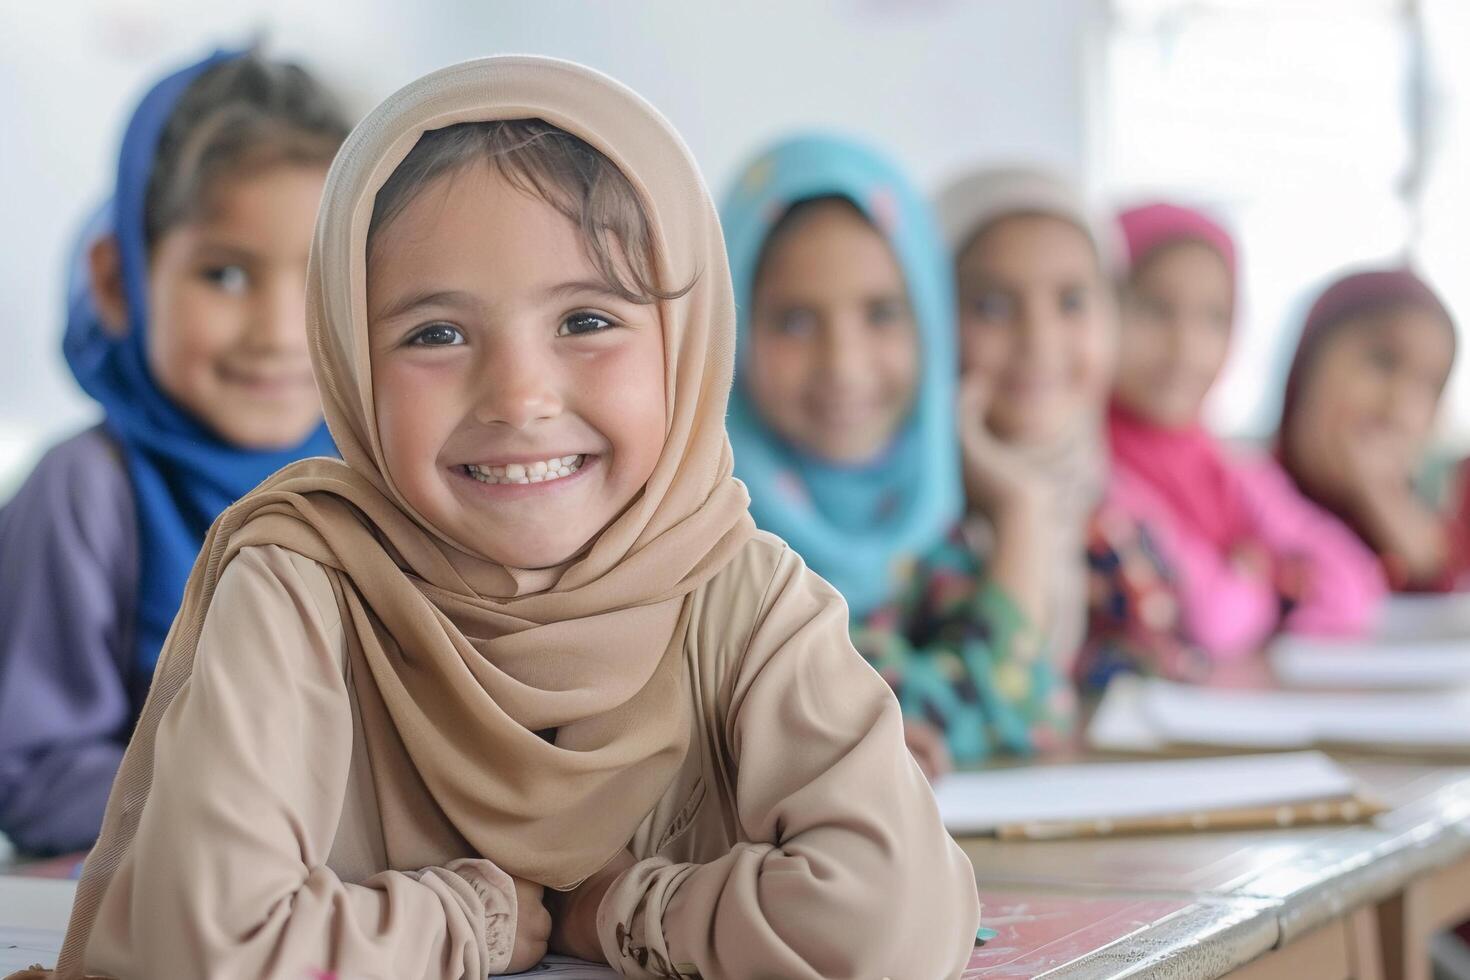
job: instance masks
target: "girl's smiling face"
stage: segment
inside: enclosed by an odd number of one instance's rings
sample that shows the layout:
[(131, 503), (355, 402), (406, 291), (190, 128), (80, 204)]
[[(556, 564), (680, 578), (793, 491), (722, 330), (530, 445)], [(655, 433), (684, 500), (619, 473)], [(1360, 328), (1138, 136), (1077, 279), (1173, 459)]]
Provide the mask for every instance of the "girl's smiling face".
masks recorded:
[(768, 241), (754, 288), (751, 339), (746, 386), (761, 415), (779, 436), (803, 450), (834, 463), (864, 463), (881, 453), (894, 439), (912, 407), (920, 372), (919, 340), (902, 271), (887, 241), (853, 205), (841, 199), (823, 199), (805, 204)]
[[(246, 449), (281, 449), (298, 445), (320, 425), (321, 406), (309, 358), (305, 314), (307, 259), (326, 171), (318, 167), (279, 165), (253, 175), (224, 181), (212, 194), (210, 205), (199, 218), (170, 229), (152, 248), (149, 262), (147, 359), (150, 371), (163, 391), (225, 441)], [(118, 295), (121, 287), (117, 274), (96, 271), (99, 295)], [(110, 319), (119, 324), (127, 322), (118, 299)], [(114, 254), (106, 263), (116, 268), (115, 245), (108, 246)]]
[(1125, 294), (1119, 365), (1115, 391), (1118, 401), (1140, 416), (1168, 428), (1185, 427), (1198, 419), (1206, 396), (1222, 370), (1228, 354), (1234, 311), (1234, 285), (1229, 267), (1219, 253), (1203, 243), (1186, 242), (1164, 246), (1144, 259)]
[(1404, 306), (1352, 318), (1334, 327), (1332, 336), (1325, 339), (1303, 381), (1297, 409), (1288, 420), (1287, 444), (1291, 447), (1294, 467), (1303, 481), (1329, 496), (1343, 493), (1350, 478), (1335, 447), (1354, 444), (1378, 446), (1379, 451), (1392, 454), (1392, 467), (1406, 479), (1411, 478), (1430, 442), (1439, 403), (1454, 358), (1453, 329), (1436, 312), (1416, 306)]
[(504, 566), (535, 568), (559, 565), (582, 551), (642, 490), (660, 456), (666, 427), (663, 337), (658, 306), (625, 301), (598, 271), (575, 224), (552, 206), (510, 185), (489, 163), (474, 163), (428, 185), (374, 239), (368, 260), (367, 299), (374, 400), (385, 468), (394, 485), (420, 516), (460, 545)]
[(986, 228), (960, 253), (956, 261), (962, 366), (964, 373), (985, 378), (994, 390), (986, 422), (1002, 440), (1018, 444), (1047, 444), (1065, 434), (1087, 412), (1095, 412), (1105, 399), (1114, 353), (1113, 301), (1089, 236), (1071, 222), (1044, 214), (1020, 214), (1001, 218)]

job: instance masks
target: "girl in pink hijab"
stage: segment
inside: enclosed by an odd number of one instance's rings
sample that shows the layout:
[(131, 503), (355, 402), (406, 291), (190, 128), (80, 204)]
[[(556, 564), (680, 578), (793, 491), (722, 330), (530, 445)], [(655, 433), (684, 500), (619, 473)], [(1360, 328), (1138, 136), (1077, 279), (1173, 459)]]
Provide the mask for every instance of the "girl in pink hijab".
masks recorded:
[(1120, 214), (1128, 254), (1118, 368), (1108, 422), (1113, 464), (1109, 501), (1147, 526), (1171, 574), (1171, 586), (1186, 637), (1217, 661), (1250, 654), (1280, 629), (1321, 634), (1354, 634), (1369, 625), (1386, 588), (1374, 554), (1341, 522), (1303, 497), (1276, 463), (1266, 456), (1239, 457), (1208, 432), (1201, 419), (1204, 400), (1226, 361), (1235, 317), (1238, 277), (1237, 252), (1231, 236), (1215, 221), (1195, 210), (1157, 202)]

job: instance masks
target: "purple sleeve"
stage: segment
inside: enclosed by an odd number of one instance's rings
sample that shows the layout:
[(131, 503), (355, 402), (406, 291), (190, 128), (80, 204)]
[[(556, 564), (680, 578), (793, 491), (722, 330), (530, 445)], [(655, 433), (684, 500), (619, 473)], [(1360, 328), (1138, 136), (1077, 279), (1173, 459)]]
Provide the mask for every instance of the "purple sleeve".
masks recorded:
[(0, 828), (21, 850), (40, 854), (88, 848), (95, 838), (133, 716), (129, 676), (131, 619), (137, 585), (136, 517), (130, 486), (120, 458), (106, 435), (94, 428), (51, 449), (0, 514)]

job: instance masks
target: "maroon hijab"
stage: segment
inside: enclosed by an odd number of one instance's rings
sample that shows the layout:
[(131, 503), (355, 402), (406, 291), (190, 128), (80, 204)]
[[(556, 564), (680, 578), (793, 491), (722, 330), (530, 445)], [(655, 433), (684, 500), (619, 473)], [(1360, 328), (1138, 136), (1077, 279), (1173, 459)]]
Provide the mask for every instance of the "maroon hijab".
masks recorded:
[(1358, 271), (1340, 277), (1325, 289), (1313, 304), (1305, 320), (1285, 384), (1281, 417), (1277, 432), (1278, 452), (1286, 469), (1291, 470), (1291, 455), (1286, 444), (1289, 423), (1295, 413), (1304, 383), (1326, 345), (1342, 326), (1359, 317), (1405, 306), (1424, 308), (1440, 315), (1448, 325), (1453, 323), (1453, 318), (1439, 297), (1425, 281), (1406, 268)]

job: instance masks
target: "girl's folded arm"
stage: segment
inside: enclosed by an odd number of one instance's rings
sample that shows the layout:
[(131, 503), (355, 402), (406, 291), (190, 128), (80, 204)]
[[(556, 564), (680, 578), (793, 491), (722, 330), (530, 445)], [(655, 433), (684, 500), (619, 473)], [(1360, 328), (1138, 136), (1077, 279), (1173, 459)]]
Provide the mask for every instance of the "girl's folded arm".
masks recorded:
[(329, 582), (320, 566), (275, 546), (244, 549), (223, 573), (204, 623), (192, 676), (168, 710), (158, 732), (152, 789), (134, 842), (103, 897), (85, 957), (88, 970), (122, 976), (236, 976), (304, 978), (323, 974), (409, 978), (480, 978), (507, 967), (514, 934), (514, 889), (509, 877), (486, 860), (467, 859), (443, 868), (383, 872), (358, 885), (344, 882), (326, 865), (341, 817), (352, 750), (353, 730), (350, 697), (342, 666), (340, 622)]
[(1280, 598), (1268, 573), (1242, 570), (1232, 557), (1221, 554), (1209, 543), (1178, 534), (1170, 549), (1179, 577), (1179, 597), (1189, 637), (1216, 660), (1232, 660), (1255, 653), (1277, 628), (1280, 614)]
[(1232, 556), (1222, 555), (1215, 544), (1185, 528), (1172, 514), (1172, 507), (1141, 478), (1121, 467), (1114, 470), (1109, 504), (1145, 527), (1174, 576), (1174, 583), (1187, 639), (1202, 649), (1213, 660), (1232, 660), (1255, 652), (1277, 627), (1280, 615), (1280, 599), (1270, 575), (1242, 570)]
[(656, 857), (635, 865), (616, 880), (599, 908), (598, 930), (607, 959), (628, 976), (844, 978), (957, 976), (967, 961), (979, 915), (974, 873), (966, 857), (945, 833), (927, 783), (905, 749), (898, 706), (884, 682), (857, 655), (848, 639), (845, 604), (788, 550), (780, 558), (734, 681), (724, 730), (736, 768), (737, 819), (744, 842), (710, 864), (676, 864)]
[(1266, 457), (1243, 462), (1240, 468), (1242, 490), (1266, 545), (1299, 565), (1305, 578), (1298, 586), (1286, 625), (1294, 631), (1324, 634), (1358, 634), (1370, 628), (1389, 589), (1379, 559), (1345, 524), (1303, 496), (1279, 464)]

